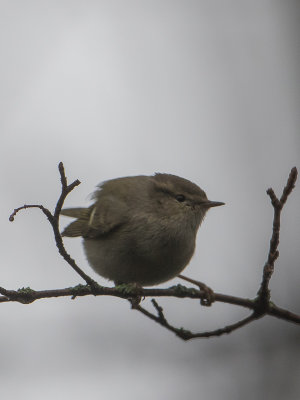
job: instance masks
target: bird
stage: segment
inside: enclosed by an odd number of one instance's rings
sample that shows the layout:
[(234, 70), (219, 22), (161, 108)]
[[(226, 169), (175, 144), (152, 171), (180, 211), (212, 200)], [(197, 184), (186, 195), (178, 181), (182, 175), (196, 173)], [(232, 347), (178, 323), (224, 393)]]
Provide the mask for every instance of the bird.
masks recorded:
[(226, 204), (222, 202), (208, 200), (206, 193), (196, 184), (184, 178), (175, 175), (164, 173), (156, 173), (150, 176), (142, 175), (117, 178), (105, 181), (99, 185), (92, 196), (93, 204), (88, 207), (66, 208), (61, 211), (61, 215), (76, 218), (62, 232), (62, 237), (82, 237), (85, 254), (89, 264), (98, 274), (117, 285), (124, 284), (134, 284), (142, 286), (151, 286), (163, 283), (179, 275), (189, 263), (194, 253), (197, 233), (200, 226), (208, 209)]

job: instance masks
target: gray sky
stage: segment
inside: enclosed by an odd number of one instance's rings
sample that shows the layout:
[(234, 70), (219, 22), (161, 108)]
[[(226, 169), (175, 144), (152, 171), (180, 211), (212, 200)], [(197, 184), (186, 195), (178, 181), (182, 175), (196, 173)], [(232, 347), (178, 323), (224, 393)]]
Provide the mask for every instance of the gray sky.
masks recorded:
[[(83, 182), (67, 199), (67, 206), (88, 205), (88, 196), (100, 181), (120, 176), (168, 172), (188, 178), (203, 188), (211, 199), (225, 202), (227, 206), (210, 211), (199, 232), (195, 256), (185, 271), (186, 275), (205, 282), (218, 292), (247, 297), (255, 297), (266, 257), (272, 224), (272, 209), (265, 191), (271, 185), (279, 195), (292, 166), (300, 167), (299, 100), (299, 3), (295, 1), (256, 0), (252, 1), (113, 1), (10, 1), (1, 2), (0, 25), (1, 60), (0, 67), (1, 134), (0, 165), (3, 193), (0, 214), (3, 228), (1, 235), (2, 251), (1, 286), (14, 289), (25, 286), (39, 289), (67, 287), (83, 282), (57, 255), (51, 230), (42, 214), (33, 209), (19, 214), (13, 224), (7, 221), (12, 209), (25, 203), (39, 203), (53, 209), (59, 192), (58, 162), (63, 161), (70, 181), (77, 178)], [(74, 399), (98, 395), (110, 399), (170, 399), (193, 398), (200, 394), (208, 400), (285, 398), (288, 390), (290, 400), (299, 399), (299, 328), (269, 317), (232, 334), (221, 338), (184, 343), (134, 311), (122, 299), (92, 298), (44, 300), (28, 305), (2, 304), (0, 383), (2, 397), (33, 399)], [(280, 255), (271, 284), (273, 299), (281, 306), (296, 311), (299, 304), (300, 185), (298, 184), (283, 213)], [(245, 311), (218, 303), (210, 309), (200, 308), (196, 302), (166, 299), (160, 302), (174, 324), (195, 330), (218, 328), (245, 315)], [(92, 272), (85, 259), (79, 239), (65, 239), (66, 246), (81, 267), (101, 284), (107, 283)], [(170, 286), (180, 281), (174, 280), (163, 286)]]

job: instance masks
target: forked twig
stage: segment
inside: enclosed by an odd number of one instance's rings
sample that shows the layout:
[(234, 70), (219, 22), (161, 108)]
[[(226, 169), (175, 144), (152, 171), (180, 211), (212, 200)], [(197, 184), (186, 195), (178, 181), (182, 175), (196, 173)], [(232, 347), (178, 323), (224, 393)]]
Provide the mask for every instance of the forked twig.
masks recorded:
[(295, 166), (291, 171), (288, 178), (287, 183), (283, 190), (280, 200), (276, 196), (272, 188), (267, 189), (267, 193), (270, 197), (274, 212), (273, 221), (272, 238), (271, 236), (269, 250), (266, 262), (263, 269), (263, 275), (261, 284), (257, 294), (259, 295), (256, 300), (257, 310), (257, 314), (264, 314), (270, 306), (270, 296), (269, 283), (271, 278), (274, 271), (274, 265), (276, 260), (279, 256), (278, 245), (279, 247), (280, 226), (280, 222), (281, 212), (285, 203), (286, 203), (288, 197), (291, 193), (295, 186), (297, 178), (297, 170)]
[(155, 299), (152, 299), (151, 301), (157, 312), (157, 316), (139, 305), (134, 308), (149, 318), (153, 320), (168, 330), (172, 331), (177, 336), (186, 341), (197, 338), (208, 338), (216, 336), (220, 336), (224, 334), (228, 334), (257, 319), (258, 319), (254, 312), (249, 316), (233, 324), (215, 330), (196, 333), (194, 333), (184, 328), (177, 328), (171, 325), (167, 320), (163, 312), (163, 308), (157, 303)]
[(25, 205), (21, 207), (14, 209), (13, 213), (10, 215), (9, 219), (12, 223), (17, 213), (23, 209), (32, 208), (40, 208), (47, 217), (52, 227), (54, 233), (56, 245), (60, 254), (67, 262), (85, 281), (89, 285), (93, 288), (98, 284), (78, 267), (75, 261), (67, 252), (63, 244), (62, 238), (59, 229), (59, 217), (62, 207), (67, 196), (73, 189), (81, 183), (78, 179), (73, 182), (69, 185), (67, 183), (67, 179), (65, 173), (64, 167), (61, 161), (58, 166), (59, 171), (61, 180), (61, 193), (56, 205), (53, 215), (47, 208), (41, 205)]

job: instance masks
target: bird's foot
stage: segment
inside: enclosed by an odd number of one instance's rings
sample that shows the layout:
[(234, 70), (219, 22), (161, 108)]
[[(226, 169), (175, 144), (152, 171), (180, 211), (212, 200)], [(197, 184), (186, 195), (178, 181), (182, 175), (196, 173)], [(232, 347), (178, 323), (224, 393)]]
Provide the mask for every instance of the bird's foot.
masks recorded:
[(200, 301), (201, 305), (206, 306), (211, 306), (211, 305), (215, 300), (215, 298), (214, 291), (209, 287), (205, 284), (201, 282), (187, 277), (180, 274), (178, 277), (184, 280), (194, 284), (199, 287), (200, 291), (204, 292), (203, 293), (203, 297)]
[(119, 284), (116, 284), (115, 288), (117, 289), (128, 296), (129, 295), (131, 296), (127, 297), (130, 303), (132, 308), (136, 308), (140, 303), (142, 299), (141, 293), (143, 289), (143, 288), (140, 284), (136, 283), (123, 283)]

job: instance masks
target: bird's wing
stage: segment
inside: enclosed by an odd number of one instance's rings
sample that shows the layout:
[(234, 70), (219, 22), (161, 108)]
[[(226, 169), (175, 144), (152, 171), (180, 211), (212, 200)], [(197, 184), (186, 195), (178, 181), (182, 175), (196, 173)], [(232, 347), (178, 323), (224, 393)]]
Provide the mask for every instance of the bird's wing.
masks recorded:
[(85, 238), (98, 238), (111, 232), (126, 222), (127, 218), (126, 208), (123, 202), (110, 197), (106, 197), (97, 202), (89, 208), (66, 209), (62, 210), (62, 215), (78, 218), (66, 227), (62, 233), (62, 236), (73, 237), (81, 236)]

